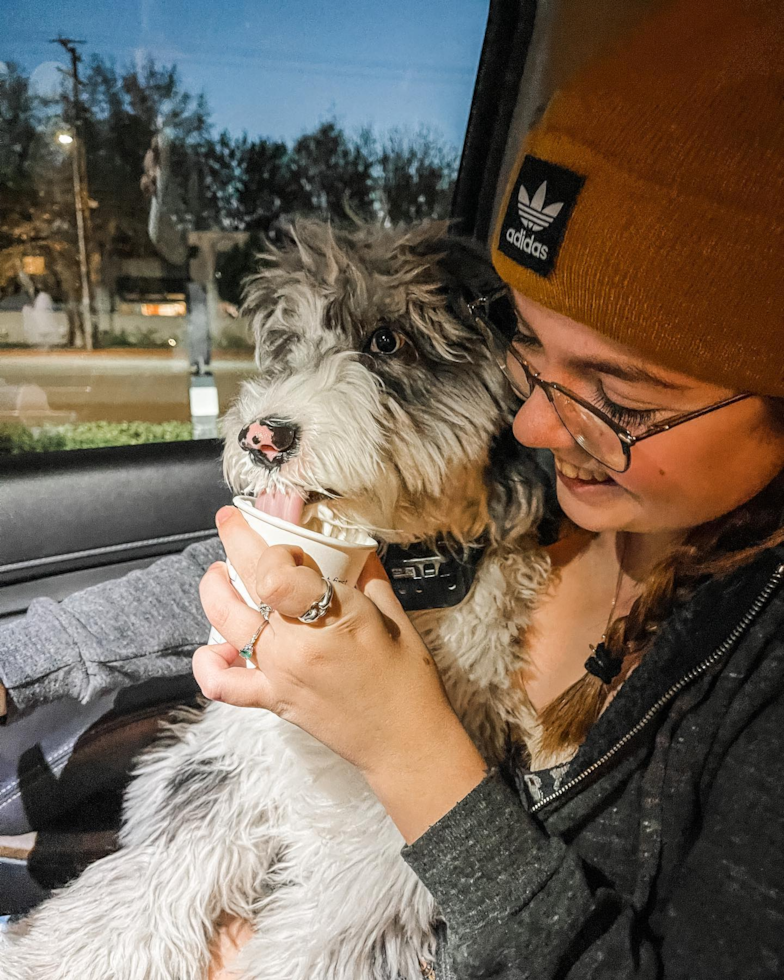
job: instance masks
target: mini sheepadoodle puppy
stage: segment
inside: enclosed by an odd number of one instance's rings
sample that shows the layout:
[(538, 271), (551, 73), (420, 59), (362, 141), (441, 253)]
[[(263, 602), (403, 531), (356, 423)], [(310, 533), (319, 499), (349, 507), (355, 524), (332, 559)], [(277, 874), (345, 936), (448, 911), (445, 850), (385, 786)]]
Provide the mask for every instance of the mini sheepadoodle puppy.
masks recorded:
[[(542, 513), (544, 479), (531, 455), (510, 437), (514, 398), (464, 300), (498, 287), (496, 275), (477, 248), (448, 236), (442, 224), (397, 231), (362, 226), (345, 233), (316, 222), (295, 224), (287, 247), (268, 250), (247, 289), (246, 307), (255, 331), (258, 374), (246, 382), (224, 421), (226, 478), (234, 490), (248, 494), (293, 492), (303, 499), (303, 524), (327, 514), (335, 527), (364, 529), (386, 546), (425, 545), (464, 561), (476, 573), (469, 592), (458, 604), (410, 614), (439, 666), (452, 705), (488, 762), (501, 759), (509, 737), (536, 745), (536, 717), (513, 678), (525, 663), (521, 641), (533, 603), (547, 584), (549, 565), (534, 532)], [(56, 893), (0, 942), (0, 977), (10, 980), (204, 980), (217, 921), (225, 913), (252, 922), (255, 935), (239, 955), (237, 976), (250, 980), (419, 980), (433, 959), (440, 919), (433, 899), (399, 855), (403, 839), (356, 769), (299, 729), (265, 711), (218, 704), (183, 715), (142, 759), (127, 793), (120, 851), (90, 866), (78, 880)], [(268, 435), (269, 446), (247, 439), (252, 426)]]

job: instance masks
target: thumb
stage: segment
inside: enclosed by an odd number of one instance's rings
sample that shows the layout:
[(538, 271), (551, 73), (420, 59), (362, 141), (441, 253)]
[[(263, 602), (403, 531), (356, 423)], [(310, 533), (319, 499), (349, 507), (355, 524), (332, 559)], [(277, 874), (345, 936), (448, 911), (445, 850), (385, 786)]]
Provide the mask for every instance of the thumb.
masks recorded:
[(357, 582), (357, 589), (373, 602), (384, 614), (397, 621), (408, 618), (406, 613), (395, 594), (386, 571), (377, 553), (373, 553), (369, 557)]

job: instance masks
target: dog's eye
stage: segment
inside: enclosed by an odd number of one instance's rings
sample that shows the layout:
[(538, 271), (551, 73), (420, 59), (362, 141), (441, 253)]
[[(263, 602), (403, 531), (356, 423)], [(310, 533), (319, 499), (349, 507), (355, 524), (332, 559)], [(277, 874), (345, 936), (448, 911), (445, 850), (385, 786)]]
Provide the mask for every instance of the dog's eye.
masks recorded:
[(375, 331), (371, 337), (368, 344), (369, 353), (392, 354), (398, 351), (408, 343), (407, 339), (403, 334), (388, 327), (384, 327)]

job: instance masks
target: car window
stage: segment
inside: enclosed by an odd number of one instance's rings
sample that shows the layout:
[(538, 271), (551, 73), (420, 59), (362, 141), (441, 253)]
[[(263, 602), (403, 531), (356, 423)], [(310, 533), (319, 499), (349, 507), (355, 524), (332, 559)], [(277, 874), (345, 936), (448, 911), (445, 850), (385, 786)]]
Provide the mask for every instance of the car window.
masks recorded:
[(447, 216), (487, 17), (488, 0), (406, 0), (390, 5), (353, 0), (287, 0), (286, 4), (249, 0), (144, 0), (139, 4), (8, 0), (0, 49), (0, 454), (210, 437), (242, 379), (253, 373), (252, 350), (241, 308), (241, 283), (265, 237), (278, 241), (294, 215), (400, 223)]

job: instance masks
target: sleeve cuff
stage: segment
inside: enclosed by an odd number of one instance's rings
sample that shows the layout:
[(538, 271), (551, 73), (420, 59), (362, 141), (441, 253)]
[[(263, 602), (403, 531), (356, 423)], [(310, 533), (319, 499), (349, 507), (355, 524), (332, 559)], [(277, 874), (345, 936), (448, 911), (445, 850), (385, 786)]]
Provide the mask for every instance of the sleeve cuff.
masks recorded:
[(37, 702), (45, 691), (54, 688), (59, 696), (70, 696), (78, 699), (88, 683), (86, 666), (79, 656), (72, 637), (60, 620), (58, 604), (50, 599), (38, 598), (31, 603), (32, 614), (4, 626), (0, 632), (0, 679), (16, 709), (22, 710)]
[(402, 856), (435, 898), (451, 933), (459, 937), (481, 930), (489, 923), (497, 923), (517, 913), (531, 901), (557, 871), (564, 859), (564, 843), (548, 836), (525, 809), (519, 796), (498, 771), (494, 771), (415, 842), (403, 848)]

